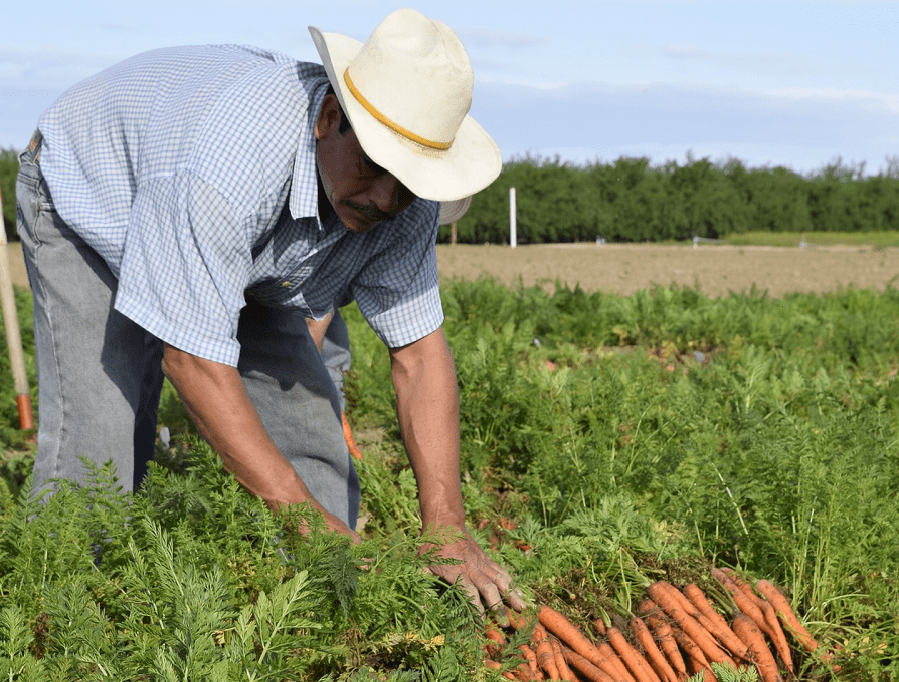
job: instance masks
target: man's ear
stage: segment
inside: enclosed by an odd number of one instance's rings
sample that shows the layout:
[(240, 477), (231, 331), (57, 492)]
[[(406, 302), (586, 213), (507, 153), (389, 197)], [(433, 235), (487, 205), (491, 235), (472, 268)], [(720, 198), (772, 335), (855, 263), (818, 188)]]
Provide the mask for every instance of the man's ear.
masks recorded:
[(314, 133), (317, 140), (321, 140), (329, 134), (339, 129), (341, 117), (341, 110), (339, 102), (335, 94), (328, 94), (324, 99), (316, 124), (314, 128)]

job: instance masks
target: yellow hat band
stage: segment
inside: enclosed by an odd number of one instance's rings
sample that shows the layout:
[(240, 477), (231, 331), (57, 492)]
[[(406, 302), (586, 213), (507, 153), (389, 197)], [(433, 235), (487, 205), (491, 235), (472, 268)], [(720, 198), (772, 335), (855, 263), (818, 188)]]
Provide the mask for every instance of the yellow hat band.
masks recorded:
[(348, 88), (355, 98), (373, 117), (386, 126), (409, 140), (430, 148), (440, 150), (448, 150), (452, 145), (452, 141), (447, 143), (429, 140), (418, 135), (410, 131), (391, 120), (374, 107), (362, 94), (353, 83), (347, 68), (344, 73), (344, 79)]

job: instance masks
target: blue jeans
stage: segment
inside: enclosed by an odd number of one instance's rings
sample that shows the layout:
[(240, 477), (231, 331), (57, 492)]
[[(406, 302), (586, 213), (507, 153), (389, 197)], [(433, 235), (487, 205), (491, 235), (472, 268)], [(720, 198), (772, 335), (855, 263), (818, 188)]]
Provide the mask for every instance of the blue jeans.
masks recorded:
[[(154, 452), (158, 405), (163, 378), (161, 341), (113, 309), (117, 281), (103, 259), (76, 234), (57, 213), (37, 159), (40, 147), (32, 147), (20, 156), (20, 170), (16, 186), (17, 224), (34, 301), (35, 348), (39, 392), (37, 449), (34, 468), (34, 490), (50, 487), (52, 479), (84, 480), (86, 473), (81, 456), (99, 464), (112, 460), (123, 488), (134, 491), (141, 483)], [(359, 482), (341, 430), (339, 394), (310, 335), (304, 317), (296, 312), (267, 308), (249, 301), (240, 316), (238, 334), (241, 350), (238, 368), (246, 390), (269, 434), (320, 504), (354, 528), (358, 514)]]

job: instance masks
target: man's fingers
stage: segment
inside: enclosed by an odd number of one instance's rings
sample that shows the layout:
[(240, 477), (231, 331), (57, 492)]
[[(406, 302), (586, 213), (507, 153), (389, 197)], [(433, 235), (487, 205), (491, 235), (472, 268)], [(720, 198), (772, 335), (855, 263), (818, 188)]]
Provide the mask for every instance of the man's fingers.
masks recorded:
[(513, 580), (509, 572), (488, 557), (480, 546), (469, 536), (442, 548), (440, 555), (449, 558), (459, 559), (463, 562), (457, 565), (445, 564), (431, 565), (431, 571), (451, 583), (457, 583), (467, 594), (482, 616), (486, 613), (485, 606), (493, 613), (499, 622), (503, 623), (506, 619), (505, 603), (515, 611), (522, 611), (528, 607), (520, 589), (513, 587)]
[[(501, 596), (500, 602), (505, 601), (514, 611), (523, 611), (527, 606), (522, 593), (519, 589), (512, 587), (513, 580), (510, 574), (500, 566), (496, 565), (496, 576), (492, 582), (498, 588), (498, 592)], [(487, 601), (488, 605), (493, 602)]]

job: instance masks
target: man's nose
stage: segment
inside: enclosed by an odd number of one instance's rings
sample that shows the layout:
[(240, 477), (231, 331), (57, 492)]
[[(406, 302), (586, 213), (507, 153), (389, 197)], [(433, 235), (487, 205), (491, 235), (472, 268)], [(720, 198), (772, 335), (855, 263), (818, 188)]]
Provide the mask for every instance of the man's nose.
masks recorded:
[(385, 173), (376, 180), (372, 187), (370, 194), (370, 199), (377, 207), (381, 212), (394, 216), (400, 212), (405, 207), (404, 203), (405, 195), (409, 193), (405, 186), (401, 183), (390, 173)]

